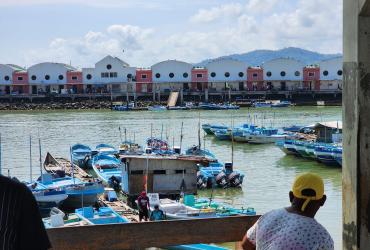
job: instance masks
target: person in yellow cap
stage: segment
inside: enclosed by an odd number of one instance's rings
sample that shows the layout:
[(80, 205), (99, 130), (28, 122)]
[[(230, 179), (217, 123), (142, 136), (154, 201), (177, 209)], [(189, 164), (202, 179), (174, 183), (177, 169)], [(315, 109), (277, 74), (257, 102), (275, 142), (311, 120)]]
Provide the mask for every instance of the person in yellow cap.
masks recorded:
[(324, 193), (324, 184), (321, 177), (312, 173), (305, 173), (296, 177), (289, 195), (291, 206), (284, 208), (270, 211), (259, 218), (259, 219), (248, 231), (244, 237), (242, 243), (243, 249), (248, 250), (254, 249), (273, 250), (293, 249), (306, 250), (330, 250), (334, 249), (334, 243), (328, 231), (319, 223), (313, 218), (322, 205), (323, 206), (326, 200), (326, 196)]

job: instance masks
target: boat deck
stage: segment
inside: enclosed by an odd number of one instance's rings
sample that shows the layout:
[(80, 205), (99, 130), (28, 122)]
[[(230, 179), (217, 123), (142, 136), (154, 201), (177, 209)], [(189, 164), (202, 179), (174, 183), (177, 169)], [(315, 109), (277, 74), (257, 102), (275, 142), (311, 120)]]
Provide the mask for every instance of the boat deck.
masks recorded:
[[(139, 222), (138, 212), (130, 207), (123, 201), (118, 199), (117, 201), (107, 201), (104, 194), (99, 197), (98, 201), (101, 206), (107, 206), (111, 208), (118, 213), (124, 216), (132, 222)], [(63, 169), (67, 175), (72, 176), (72, 169), (71, 162), (64, 158), (53, 157), (50, 153), (48, 153), (44, 162), (44, 167), (46, 171), (51, 172), (55, 172), (59, 170)], [(74, 177), (87, 182), (95, 177), (89, 174), (81, 168), (74, 164)], [(113, 190), (112, 188), (108, 190)]]

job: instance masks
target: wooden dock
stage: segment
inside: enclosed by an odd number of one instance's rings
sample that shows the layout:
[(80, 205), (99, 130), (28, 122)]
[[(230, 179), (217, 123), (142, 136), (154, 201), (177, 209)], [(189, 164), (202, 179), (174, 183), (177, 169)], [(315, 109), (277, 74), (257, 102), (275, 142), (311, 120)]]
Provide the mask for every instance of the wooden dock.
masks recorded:
[[(91, 180), (96, 179), (91, 175), (75, 164), (72, 169), (71, 162), (65, 158), (59, 157), (53, 157), (48, 151), (43, 165), (45, 170), (48, 172), (55, 173), (58, 171), (63, 170), (65, 171), (66, 175), (70, 176), (74, 175), (74, 177), (86, 182), (93, 181)], [(115, 211), (120, 214), (124, 216), (132, 222), (139, 222), (138, 212), (134, 209), (128, 206), (124, 201), (120, 200), (110, 202), (106, 199), (104, 194), (98, 198), (99, 205), (104, 206), (111, 207)], [(113, 190), (113, 189), (106, 187), (105, 190)], [(119, 197), (119, 194), (116, 195)]]

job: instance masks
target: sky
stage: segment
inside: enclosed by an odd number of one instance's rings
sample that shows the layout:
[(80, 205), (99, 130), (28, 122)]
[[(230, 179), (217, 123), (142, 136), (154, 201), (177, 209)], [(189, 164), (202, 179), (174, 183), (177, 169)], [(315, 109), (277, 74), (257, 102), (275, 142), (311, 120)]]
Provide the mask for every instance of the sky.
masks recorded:
[(77, 67), (89, 67), (108, 54), (119, 57), (133, 66), (148, 67), (157, 62), (169, 59), (174, 59), (194, 63), (207, 59), (237, 53), (243, 53), (258, 49), (280, 49), (293, 46), (324, 53), (342, 53), (342, 0), (252, 0), (238, 1), (228, 0), (67, 0), (0, 0), (0, 63), (11, 63), (27, 67), (44, 61), (69, 63)]

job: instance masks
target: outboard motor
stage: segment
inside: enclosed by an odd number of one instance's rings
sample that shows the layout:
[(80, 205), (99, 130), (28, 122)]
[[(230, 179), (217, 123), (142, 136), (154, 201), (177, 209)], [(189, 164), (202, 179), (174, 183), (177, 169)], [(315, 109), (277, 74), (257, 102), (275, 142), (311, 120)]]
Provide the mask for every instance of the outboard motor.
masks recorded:
[(221, 171), (215, 178), (216, 184), (221, 187), (226, 188), (228, 184), (227, 177), (227, 176), (224, 171)]
[(201, 171), (198, 171), (197, 174), (197, 187), (201, 189), (204, 188), (208, 187), (207, 186), (207, 179)]
[(226, 162), (224, 166), (224, 167), (226, 174), (227, 175), (231, 174), (233, 171), (233, 163), (229, 162)]
[(243, 179), (243, 178), (239, 172), (235, 171), (233, 171), (228, 177), (228, 181), (231, 187), (237, 187), (241, 186)]
[(66, 174), (64, 170), (56, 170), (55, 175), (52, 177), (59, 178), (64, 178)]
[(82, 162), (82, 166), (79, 167), (82, 167), (84, 169), (88, 169), (89, 167), (90, 156), (88, 155), (86, 155)]
[(121, 187), (120, 186), (120, 181), (117, 177), (113, 176), (109, 178), (109, 183), (112, 188), (116, 191), (119, 191)]

